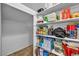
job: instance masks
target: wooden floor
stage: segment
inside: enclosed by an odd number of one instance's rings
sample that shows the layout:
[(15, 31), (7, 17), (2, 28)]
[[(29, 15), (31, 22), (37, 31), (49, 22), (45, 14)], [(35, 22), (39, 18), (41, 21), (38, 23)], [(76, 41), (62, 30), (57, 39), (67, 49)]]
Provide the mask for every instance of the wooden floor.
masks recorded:
[(10, 56), (33, 56), (33, 46), (32, 45), (30, 46), (25, 48), (21, 50), (9, 55)]

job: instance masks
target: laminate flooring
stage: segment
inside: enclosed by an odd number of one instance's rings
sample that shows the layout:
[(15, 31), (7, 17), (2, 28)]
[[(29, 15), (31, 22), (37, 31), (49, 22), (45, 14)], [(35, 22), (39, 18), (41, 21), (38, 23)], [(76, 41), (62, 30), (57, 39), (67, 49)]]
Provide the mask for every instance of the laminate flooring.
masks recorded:
[(32, 45), (30, 46), (29, 46), (21, 50), (11, 54), (8, 56), (33, 56), (33, 45)]

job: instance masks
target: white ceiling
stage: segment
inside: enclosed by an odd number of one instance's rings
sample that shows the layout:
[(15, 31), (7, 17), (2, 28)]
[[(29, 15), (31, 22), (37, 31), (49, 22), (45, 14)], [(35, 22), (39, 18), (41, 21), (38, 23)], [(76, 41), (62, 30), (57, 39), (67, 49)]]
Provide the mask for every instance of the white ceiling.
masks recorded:
[(44, 8), (45, 10), (45, 3), (21, 3), (26, 6), (27, 6), (35, 11), (36, 11), (41, 8)]

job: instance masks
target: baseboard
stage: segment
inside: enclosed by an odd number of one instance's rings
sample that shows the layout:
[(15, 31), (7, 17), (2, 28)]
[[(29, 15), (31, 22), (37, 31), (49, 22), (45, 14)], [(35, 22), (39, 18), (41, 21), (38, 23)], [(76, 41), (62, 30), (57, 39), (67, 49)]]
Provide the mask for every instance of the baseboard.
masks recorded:
[(8, 56), (12, 54), (21, 50), (34, 44), (31, 44), (33, 43), (30, 44), (27, 46), (16, 50), (6, 54), (6, 56)]

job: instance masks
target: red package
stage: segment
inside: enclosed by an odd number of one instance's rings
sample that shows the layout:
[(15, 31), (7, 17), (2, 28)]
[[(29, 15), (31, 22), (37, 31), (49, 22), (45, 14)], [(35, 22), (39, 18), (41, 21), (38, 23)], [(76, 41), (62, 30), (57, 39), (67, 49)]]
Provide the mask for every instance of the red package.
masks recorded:
[(66, 9), (67, 17), (68, 18), (70, 18), (70, 8), (68, 8)]
[(71, 31), (76, 29), (76, 26), (74, 25), (67, 25), (67, 31)]
[(64, 20), (70, 18), (70, 8), (65, 8), (67, 9), (63, 9), (61, 12), (61, 19)]
[(62, 43), (62, 46), (64, 50), (64, 54), (67, 56), (68, 55), (67, 44), (66, 43)]
[(68, 47), (67, 48), (68, 52), (68, 56), (71, 56), (73, 52), (73, 49)]

